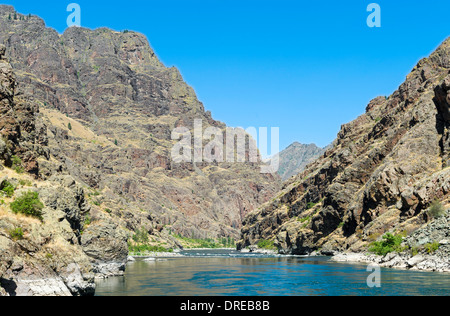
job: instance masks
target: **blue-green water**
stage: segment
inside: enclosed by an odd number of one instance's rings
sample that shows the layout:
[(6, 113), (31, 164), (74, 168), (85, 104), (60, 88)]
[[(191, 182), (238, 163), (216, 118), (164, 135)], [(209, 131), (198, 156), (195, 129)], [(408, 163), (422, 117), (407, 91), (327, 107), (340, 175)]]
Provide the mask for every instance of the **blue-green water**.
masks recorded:
[(381, 288), (370, 288), (367, 284), (367, 279), (372, 272), (367, 272), (367, 265), (332, 262), (326, 257), (293, 257), (271, 256), (256, 254), (243, 254), (233, 251), (216, 250), (202, 251), (185, 251), (182, 258), (172, 258), (148, 262), (140, 260), (128, 264), (125, 276), (99, 281), (97, 285), (96, 296), (221, 296), (307, 296), (330, 295), (335, 296), (350, 295), (354, 296), (369, 295), (387, 295), (392, 296), (415, 295), (431, 295), (446, 296), (450, 295), (450, 274), (399, 270), (395, 269), (381, 269)]

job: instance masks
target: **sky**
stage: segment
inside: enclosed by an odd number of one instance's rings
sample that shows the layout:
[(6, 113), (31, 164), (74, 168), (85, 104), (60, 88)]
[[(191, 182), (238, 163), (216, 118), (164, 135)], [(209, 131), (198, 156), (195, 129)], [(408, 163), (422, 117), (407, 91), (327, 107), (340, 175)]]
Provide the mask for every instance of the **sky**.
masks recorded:
[[(279, 127), (281, 150), (295, 141), (326, 146), (334, 140), (341, 126), (362, 114), (371, 99), (392, 94), (404, 80), (420, 59), (426, 57), (450, 35), (450, 0), (370, 0), (313, 1), (293, 0), (150, 0), (140, 1), (66, 0), (29, 1), (13, 0), (0, 3), (13, 5), (19, 13), (38, 15), (61, 34), (67, 27), (67, 6), (74, 2), (81, 6), (81, 26), (93, 29), (105, 26), (118, 31), (127, 29), (145, 34), (160, 60), (168, 67), (174, 66), (179, 69), (186, 82), (194, 88), (200, 101), (212, 112), (213, 118), (233, 127)], [(367, 6), (374, 1), (381, 7), (381, 28), (370, 28), (367, 24)]]

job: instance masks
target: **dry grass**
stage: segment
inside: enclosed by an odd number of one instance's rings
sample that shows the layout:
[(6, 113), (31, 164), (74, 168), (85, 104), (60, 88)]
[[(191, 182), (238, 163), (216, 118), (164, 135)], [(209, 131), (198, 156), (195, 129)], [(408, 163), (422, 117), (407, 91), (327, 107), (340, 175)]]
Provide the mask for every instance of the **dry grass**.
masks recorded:
[(38, 219), (28, 216), (19, 213), (15, 214), (9, 209), (9, 203), (13, 200), (11, 199), (9, 200), (4, 200), (6, 204), (0, 205), (0, 221), (5, 221), (9, 222), (14, 225), (24, 227), (22, 228), (30, 227), (37, 224), (38, 226), (42, 222)]
[[(109, 145), (113, 146), (114, 144), (106, 138), (101, 136), (96, 135), (96, 134), (76, 120), (72, 119), (57, 111), (41, 107), (40, 111), (51, 123), (53, 125), (57, 127), (68, 131), (69, 136), (80, 138), (93, 143), (97, 143), (103, 146)], [(69, 122), (72, 128), (73, 129), (69, 130)]]

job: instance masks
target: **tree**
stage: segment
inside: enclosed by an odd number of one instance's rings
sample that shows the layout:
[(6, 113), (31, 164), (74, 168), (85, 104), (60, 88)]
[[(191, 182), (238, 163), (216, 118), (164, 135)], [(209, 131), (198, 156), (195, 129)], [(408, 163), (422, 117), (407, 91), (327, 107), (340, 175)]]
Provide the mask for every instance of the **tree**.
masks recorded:
[(68, 129), (71, 130), (72, 130), (72, 126), (70, 122), (68, 124)]

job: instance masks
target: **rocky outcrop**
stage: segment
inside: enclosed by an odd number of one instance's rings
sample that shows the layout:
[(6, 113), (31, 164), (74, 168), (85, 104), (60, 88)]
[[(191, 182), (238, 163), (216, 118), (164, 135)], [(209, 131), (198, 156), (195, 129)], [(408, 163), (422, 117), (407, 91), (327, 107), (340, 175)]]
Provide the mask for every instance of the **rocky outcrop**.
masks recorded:
[(314, 144), (302, 144), (295, 142), (288, 147), (284, 150), (280, 152), (279, 157), (279, 168), (278, 173), (281, 177), (284, 182), (293, 176), (294, 176), (300, 173), (305, 169), (307, 165), (311, 163), (322, 155), (326, 150), (319, 147)]
[(104, 278), (114, 276), (123, 275), (128, 255), (128, 248), (127, 241), (128, 237), (121, 227), (109, 219), (94, 218), (92, 223), (85, 229), (81, 238), (81, 245), (83, 250), (92, 260), (96, 277)]
[(64, 212), (65, 218), (69, 223), (76, 235), (77, 240), (72, 242), (81, 246), (82, 251), (86, 254), (93, 266), (93, 270), (96, 278), (100, 278), (112, 276), (122, 275), (125, 269), (125, 265), (128, 254), (128, 246), (127, 244), (128, 236), (118, 223), (112, 220), (110, 216), (106, 216), (103, 212), (97, 212), (92, 209), (85, 197), (85, 190), (70, 176), (54, 176), (46, 181), (52, 185), (39, 190), (42, 200), (47, 207)]
[(281, 253), (306, 254), (319, 250), (324, 254), (347, 251), (357, 252), (364, 251), (370, 243), (380, 238), (386, 232), (404, 232), (410, 234), (431, 220), (426, 211), (433, 201), (438, 200), (444, 205), (448, 204), (450, 189), (448, 181), (449, 177), (449, 103), (450, 39), (446, 39), (429, 58), (422, 59), (408, 76), (405, 82), (390, 97), (378, 97), (370, 102), (365, 113), (349, 124), (343, 125), (332, 148), (300, 174), (286, 183), (282, 191), (277, 194), (274, 199), (248, 215), (244, 222), (239, 249), (258, 243), (262, 239), (273, 240)]
[[(14, 214), (3, 206), (0, 207), (0, 250), (1, 256), (0, 283), (4, 294), (22, 296), (42, 296), (93, 295), (95, 291), (94, 275), (91, 260), (82, 249), (79, 240), (79, 230), (73, 230), (73, 226), (82, 228), (81, 215), (75, 216), (69, 212), (67, 206), (74, 197), (81, 197), (74, 191), (68, 194), (69, 202), (61, 196), (57, 203), (49, 203), (43, 210), (43, 216), (41, 220)], [(22, 189), (16, 190), (15, 195), (20, 196), (22, 192), (31, 191), (38, 192), (40, 197), (44, 197), (50, 192), (55, 193), (72, 190), (72, 188), (60, 186), (55, 182), (48, 181), (31, 183), (27, 185), (22, 185)], [(70, 211), (80, 214), (83, 210), (78, 206), (74, 206)], [(15, 178), (5, 178), (9, 183), (18, 183)], [(16, 230), (20, 230), (20, 234), (14, 234)]]
[[(50, 180), (33, 182), (32, 187), (16, 190), (16, 196), (20, 196), (21, 192), (32, 190), (38, 192), (41, 200), (45, 204), (42, 221), (12, 214), (9, 210), (1, 210), (0, 221), (0, 241), (1, 263), (0, 280), (5, 293), (12, 295), (33, 295), (38, 296), (55, 295), (59, 296), (74, 295), (80, 296), (93, 295), (95, 291), (94, 278), (99, 278), (122, 275), (128, 254), (127, 237), (124, 231), (109, 219), (98, 215), (90, 219), (91, 209), (84, 199), (85, 191), (69, 176), (54, 177)], [(23, 235), (18, 237), (11, 234), (16, 229), (20, 229)], [(12, 178), (7, 178), (3, 180), (12, 183), (20, 182)]]

